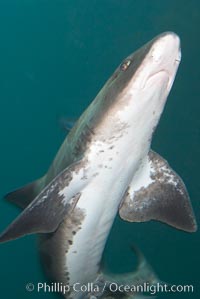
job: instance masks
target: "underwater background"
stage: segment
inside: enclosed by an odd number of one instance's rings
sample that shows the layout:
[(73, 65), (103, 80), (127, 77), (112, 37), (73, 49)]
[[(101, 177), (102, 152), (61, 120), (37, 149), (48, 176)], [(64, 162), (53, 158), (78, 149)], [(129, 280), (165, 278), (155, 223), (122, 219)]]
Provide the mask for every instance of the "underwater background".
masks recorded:
[[(195, 0), (51, 0), (0, 0), (0, 127), (1, 137), (0, 160), (0, 198), (0, 228), (1, 232), (18, 214), (20, 210), (3, 200), (4, 194), (42, 176), (48, 168), (66, 134), (60, 126), (60, 119), (67, 117), (71, 119), (79, 116), (93, 99), (123, 58), (163, 31), (174, 31), (180, 36), (182, 45), (182, 61), (165, 109), (153, 140), (152, 148), (168, 160), (171, 165), (182, 177), (189, 191), (198, 224), (200, 219), (200, 192), (199, 188), (200, 144), (200, 2)], [(114, 272), (132, 271), (136, 265), (136, 260), (130, 248), (133, 243), (139, 247), (161, 280), (175, 284), (193, 284), (194, 293), (159, 294), (157, 298), (200, 298), (200, 230), (192, 234), (181, 232), (158, 222), (140, 223), (126, 223), (117, 218), (112, 230), (105, 250), (104, 259), (106, 266)], [(26, 292), (26, 283), (46, 282), (46, 278), (43, 274), (38, 258), (36, 236), (29, 236), (0, 245), (0, 299), (22, 298), (58, 298), (56, 294), (48, 293)]]

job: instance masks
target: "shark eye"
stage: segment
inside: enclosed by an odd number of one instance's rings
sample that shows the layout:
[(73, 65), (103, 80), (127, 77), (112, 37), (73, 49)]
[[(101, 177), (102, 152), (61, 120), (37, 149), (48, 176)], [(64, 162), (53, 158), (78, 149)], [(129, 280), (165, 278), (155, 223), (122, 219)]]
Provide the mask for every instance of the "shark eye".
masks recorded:
[(130, 65), (131, 64), (131, 60), (129, 59), (125, 60), (120, 66), (120, 68), (122, 71), (126, 71)]

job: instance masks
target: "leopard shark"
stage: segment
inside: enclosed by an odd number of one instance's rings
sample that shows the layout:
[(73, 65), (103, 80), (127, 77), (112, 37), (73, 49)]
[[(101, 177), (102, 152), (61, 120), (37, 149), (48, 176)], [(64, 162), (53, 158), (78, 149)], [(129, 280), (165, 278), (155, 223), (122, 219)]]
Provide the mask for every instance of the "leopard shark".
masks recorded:
[[(134, 222), (143, 222), (153, 220), (163, 222), (175, 228), (189, 232), (196, 231), (197, 225), (187, 190), (182, 180), (170, 166), (167, 161), (151, 149), (151, 140), (164, 108), (168, 96), (174, 81), (181, 58), (180, 38), (173, 32), (166, 32), (159, 35), (123, 60), (93, 101), (77, 121), (67, 136), (48, 171), (42, 178), (6, 195), (6, 199), (24, 209), (19, 215), (4, 231), (0, 236), (0, 242), (6, 242), (30, 234), (39, 234), (39, 245), (41, 257), (47, 273), (51, 279), (72, 286), (78, 282), (83, 285), (96, 280), (99, 274), (102, 256), (107, 239), (117, 214), (125, 221)], [(82, 298), (82, 294), (74, 292), (73, 287), (69, 294), (64, 296), (71, 298)]]

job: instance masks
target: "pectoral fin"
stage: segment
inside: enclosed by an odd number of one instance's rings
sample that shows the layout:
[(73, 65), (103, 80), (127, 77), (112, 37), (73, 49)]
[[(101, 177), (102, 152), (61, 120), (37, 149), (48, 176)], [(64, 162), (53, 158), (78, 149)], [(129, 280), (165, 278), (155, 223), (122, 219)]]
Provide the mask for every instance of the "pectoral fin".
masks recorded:
[(142, 222), (152, 220), (157, 220), (168, 224), (174, 227), (188, 232), (192, 232), (196, 231), (197, 227), (194, 214), (186, 188), (182, 180), (170, 167), (166, 160), (151, 150), (146, 160), (137, 172), (132, 181), (122, 201), (119, 212), (121, 218), (131, 222)]
[(46, 186), (43, 190), (27, 207), (8, 227), (0, 236), (0, 242), (3, 242), (21, 237), (28, 234), (37, 233), (47, 233), (55, 231), (63, 220), (66, 215), (72, 212), (80, 196), (80, 193), (77, 188), (78, 188), (78, 173), (77, 169), (79, 166), (79, 164), (74, 164), (64, 170)]

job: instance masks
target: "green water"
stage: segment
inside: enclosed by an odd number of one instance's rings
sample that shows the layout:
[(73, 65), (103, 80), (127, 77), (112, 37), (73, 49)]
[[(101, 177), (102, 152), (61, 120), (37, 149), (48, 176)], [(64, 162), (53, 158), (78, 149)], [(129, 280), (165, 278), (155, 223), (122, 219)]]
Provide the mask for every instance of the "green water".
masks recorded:
[[(0, 198), (9, 191), (37, 178), (45, 172), (64, 138), (64, 134), (59, 127), (59, 118), (65, 116), (76, 117), (85, 109), (122, 59), (156, 35), (169, 29), (180, 35), (182, 43), (182, 62), (165, 110), (153, 141), (153, 148), (167, 159), (173, 167), (183, 178), (188, 188), (196, 215), (199, 223), (200, 194), (199, 189), (200, 143), (200, 80), (200, 62), (199, 58), (200, 48), (200, 2), (194, 0), (63, 0), (0, 0), (0, 130), (1, 134), (0, 177)], [(117, 219), (109, 238), (105, 253), (106, 265), (115, 272), (131, 270), (135, 264), (135, 259), (129, 247), (133, 242), (141, 249), (162, 280), (177, 284), (194, 284), (194, 293), (166, 294), (166, 298), (200, 298), (200, 232), (193, 234), (187, 234), (158, 223), (130, 224)], [(25, 288), (27, 282), (37, 283), (45, 280), (38, 261), (35, 235), (14, 241), (0, 245), (0, 298), (57, 298), (56, 294), (47, 294), (34, 292), (28, 293)], [(0, 226), (1, 230), (18, 214), (18, 210), (2, 200), (0, 204)]]

